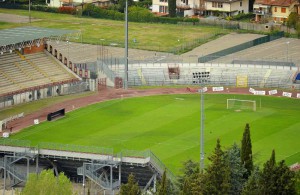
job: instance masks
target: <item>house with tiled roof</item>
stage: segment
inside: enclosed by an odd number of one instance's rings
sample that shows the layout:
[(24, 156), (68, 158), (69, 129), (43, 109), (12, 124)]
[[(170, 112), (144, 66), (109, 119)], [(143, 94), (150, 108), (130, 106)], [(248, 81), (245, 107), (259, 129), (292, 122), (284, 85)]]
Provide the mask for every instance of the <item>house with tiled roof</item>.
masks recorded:
[(253, 7), (254, 7), (253, 14), (254, 12), (256, 16), (254, 20), (258, 22), (264, 19), (267, 20), (273, 21), (276, 23), (282, 23), (286, 21), (291, 12), (295, 12), (299, 11), (297, 5), (298, 1), (292, 0), (256, 0)]

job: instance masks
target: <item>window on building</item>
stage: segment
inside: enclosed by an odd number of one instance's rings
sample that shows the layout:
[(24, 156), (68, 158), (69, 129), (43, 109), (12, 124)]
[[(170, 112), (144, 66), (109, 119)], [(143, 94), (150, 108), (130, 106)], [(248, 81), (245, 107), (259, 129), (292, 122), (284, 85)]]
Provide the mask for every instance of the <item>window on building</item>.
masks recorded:
[(281, 13), (286, 13), (286, 8), (281, 8)]
[(274, 7), (274, 12), (277, 12), (277, 7)]
[(223, 3), (218, 3), (218, 8), (223, 8)]
[(212, 7), (217, 7), (217, 3), (216, 2), (212, 2)]
[(168, 11), (168, 6), (159, 6), (159, 12), (162, 13), (167, 13)]
[(240, 2), (240, 7), (242, 7), (242, 2)]

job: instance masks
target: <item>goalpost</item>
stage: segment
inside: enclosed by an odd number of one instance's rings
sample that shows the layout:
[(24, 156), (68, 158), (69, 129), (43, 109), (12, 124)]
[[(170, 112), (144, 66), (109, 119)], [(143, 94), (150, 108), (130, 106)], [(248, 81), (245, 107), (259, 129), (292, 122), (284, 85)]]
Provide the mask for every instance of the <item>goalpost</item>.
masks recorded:
[(256, 111), (256, 101), (250, 100), (233, 99), (227, 99), (227, 109), (247, 109), (251, 110)]

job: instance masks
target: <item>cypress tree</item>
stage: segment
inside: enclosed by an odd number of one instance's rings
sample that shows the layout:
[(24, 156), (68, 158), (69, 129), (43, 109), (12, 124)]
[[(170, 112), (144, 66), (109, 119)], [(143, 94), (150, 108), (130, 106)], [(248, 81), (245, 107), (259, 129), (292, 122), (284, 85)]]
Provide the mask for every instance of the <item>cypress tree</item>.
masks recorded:
[(157, 192), (159, 192), (156, 194), (161, 195), (167, 195), (167, 189), (168, 183), (166, 175), (166, 170), (165, 170), (162, 177), (161, 182), (158, 188)]
[(273, 150), (270, 158), (264, 165), (263, 169), (261, 173), (260, 181), (261, 191), (264, 194), (276, 194), (276, 164), (275, 155), (275, 151)]
[(224, 152), (222, 151), (220, 143), (220, 141), (218, 138), (217, 143), (214, 152), (208, 159), (211, 161), (211, 165), (208, 166), (205, 180), (204, 193), (205, 194), (229, 194), (230, 190), (230, 172), (228, 164), (225, 158)]
[(176, 17), (176, 0), (168, 0), (168, 5), (169, 13), (169, 17)]
[(133, 174), (132, 173), (128, 176), (128, 180), (127, 184), (122, 184), (120, 190), (120, 195), (136, 195), (141, 194), (138, 184), (135, 180), (135, 178)]
[(252, 149), (252, 146), (250, 134), (250, 128), (248, 122), (245, 127), (244, 134), (243, 132), (243, 137), (241, 145), (241, 161), (244, 166), (247, 170), (247, 171), (244, 175), (245, 180), (246, 179), (250, 176), (253, 169)]

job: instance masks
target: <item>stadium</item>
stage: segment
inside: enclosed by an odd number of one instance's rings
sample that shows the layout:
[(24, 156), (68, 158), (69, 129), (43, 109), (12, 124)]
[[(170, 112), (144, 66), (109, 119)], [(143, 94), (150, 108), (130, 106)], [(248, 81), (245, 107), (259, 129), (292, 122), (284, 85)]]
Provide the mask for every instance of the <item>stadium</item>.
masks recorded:
[[(254, 150), (256, 161), (261, 163), (268, 159), (271, 150), (275, 148), (279, 158), (291, 165), (299, 162), (300, 155), (298, 137), (299, 129), (300, 85), (300, 39), (284, 38), (281, 32), (275, 35), (237, 34), (229, 34), (204, 44), (179, 56), (168, 53), (133, 49), (129, 49), (128, 72), (124, 67), (124, 48), (119, 48), (114, 45), (92, 45), (80, 43), (81, 36), (80, 31), (35, 27), (19, 27), (0, 31), (0, 68), (0, 108), (4, 110), (9, 108), (42, 102), (59, 97), (78, 96), (52, 105), (27, 115), (25, 110), (0, 119), (0, 128), (3, 135), (0, 146), (1, 156), (0, 166), (3, 174), (3, 189), (9, 189), (26, 182), (27, 175), (48, 168), (53, 168), (55, 172), (65, 172), (72, 181), (79, 183), (84, 192), (88, 179), (95, 185), (95, 191), (113, 195), (121, 184), (126, 182), (128, 175), (133, 171), (140, 186), (145, 190), (154, 187), (157, 179), (161, 178), (165, 169), (169, 178), (173, 181), (180, 172), (181, 163), (187, 159), (200, 160), (200, 126), (205, 121), (205, 159), (211, 152), (217, 138), (221, 138), (224, 145), (228, 146), (234, 142), (239, 143), (245, 123), (250, 123), (253, 133)], [(205, 111), (205, 120), (200, 119), (200, 110)], [(200, 94), (204, 100), (204, 104), (200, 104)]]

